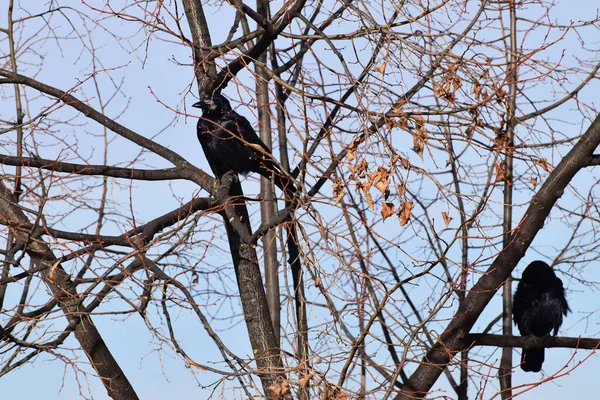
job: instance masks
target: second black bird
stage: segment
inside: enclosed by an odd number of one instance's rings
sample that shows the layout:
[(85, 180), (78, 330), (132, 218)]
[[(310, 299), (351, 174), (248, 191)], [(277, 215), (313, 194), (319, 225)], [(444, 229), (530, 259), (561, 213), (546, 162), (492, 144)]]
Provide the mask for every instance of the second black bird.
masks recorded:
[[(532, 335), (540, 337), (548, 335), (552, 332), (555, 337), (569, 309), (568, 304), (566, 300), (562, 281), (555, 274), (551, 267), (543, 261), (534, 261), (527, 266), (517, 287), (513, 300), (513, 320), (518, 327), (521, 335), (526, 336)], [(545, 359), (544, 348), (524, 348), (522, 353), (521, 366), (523, 371), (539, 372)]]
[(293, 195), (295, 188), (289, 177), (280, 170), (274, 162), (271, 152), (258, 136), (247, 119), (233, 110), (227, 98), (220, 94), (216, 94), (191, 105), (194, 107), (202, 109), (203, 113), (197, 124), (197, 135), (211, 169), (217, 178), (221, 178), (226, 172), (231, 171), (243, 175), (253, 172), (260, 174), (268, 179), (272, 179), (277, 186), (289, 195)]

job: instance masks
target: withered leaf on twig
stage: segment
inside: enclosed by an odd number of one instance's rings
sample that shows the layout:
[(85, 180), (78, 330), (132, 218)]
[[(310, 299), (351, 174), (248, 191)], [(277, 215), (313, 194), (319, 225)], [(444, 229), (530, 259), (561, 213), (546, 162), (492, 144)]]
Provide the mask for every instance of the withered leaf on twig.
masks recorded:
[(290, 386), (288, 381), (284, 379), (282, 381), (273, 385), (269, 386), (269, 388), (268, 389), (276, 395), (279, 396), (284, 394), (290, 391)]
[(413, 201), (403, 201), (398, 212), (398, 217), (400, 220), (400, 225), (403, 226), (407, 224), (412, 214), (412, 210), (413, 206), (414, 206)]
[(495, 182), (500, 182), (504, 181), (505, 177), (505, 173), (504, 164), (500, 162), (495, 162), (495, 169), (496, 175)]
[(383, 206), (381, 211), (381, 215), (382, 215), (384, 221), (389, 217), (394, 214), (395, 210), (395, 206), (393, 203), (385, 202), (384, 201)]
[(300, 387), (304, 388), (308, 386), (309, 382), (312, 377), (312, 374), (305, 374), (307, 375), (303, 375), (303, 377), (298, 380), (298, 383)]
[(550, 166), (546, 159), (546, 158), (541, 157), (535, 161), (545, 172), (550, 172)]
[(372, 183), (365, 183), (362, 185), (362, 189), (365, 197), (365, 200), (370, 209), (373, 210), (375, 209), (373, 200), (370, 191), (371, 186), (372, 188)]
[(348, 147), (347, 153), (347, 157), (348, 161), (352, 161), (355, 159), (356, 155), (356, 151), (361, 142), (361, 140), (360, 136), (357, 136)]
[(342, 182), (341, 178), (335, 178), (333, 186), (333, 193), (336, 200), (335, 204), (337, 205), (345, 195), (343, 182)]
[(387, 181), (379, 181), (375, 186), (382, 194), (385, 200), (387, 200), (390, 194), (390, 190), (389, 188), (390, 184), (390, 180), (385, 180)]
[(397, 195), (401, 197), (403, 197), (405, 194), (406, 189), (406, 185), (403, 183), (397, 185)]
[(532, 185), (534, 190), (536, 189), (537, 185), (537, 178), (535, 177), (531, 177), (529, 181)]
[(448, 228), (449, 224), (452, 220), (453, 218), (449, 216), (450, 215), (446, 212), (442, 211), (442, 217), (444, 221), (446, 228)]

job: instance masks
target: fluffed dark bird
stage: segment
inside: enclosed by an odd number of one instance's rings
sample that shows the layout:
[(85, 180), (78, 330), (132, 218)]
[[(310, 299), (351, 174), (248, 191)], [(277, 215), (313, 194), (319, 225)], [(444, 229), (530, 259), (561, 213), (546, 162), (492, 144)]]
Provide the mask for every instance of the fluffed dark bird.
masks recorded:
[(260, 174), (268, 179), (272, 179), (279, 188), (292, 197), (295, 191), (295, 187), (288, 176), (281, 171), (274, 162), (271, 152), (258, 136), (247, 119), (233, 110), (227, 98), (219, 93), (208, 97), (191, 106), (202, 109), (203, 113), (197, 124), (197, 135), (211, 169), (219, 180), (228, 170), (243, 175), (253, 172)]
[[(570, 310), (565, 295), (562, 281), (555, 274), (551, 267), (543, 261), (532, 261), (524, 271), (513, 298), (513, 321), (517, 325), (521, 335), (526, 336), (532, 335), (540, 337), (549, 335), (552, 330), (555, 337), (565, 317)], [(540, 372), (544, 359), (544, 348), (524, 348), (522, 352), (521, 363), (522, 370), (528, 372)]]

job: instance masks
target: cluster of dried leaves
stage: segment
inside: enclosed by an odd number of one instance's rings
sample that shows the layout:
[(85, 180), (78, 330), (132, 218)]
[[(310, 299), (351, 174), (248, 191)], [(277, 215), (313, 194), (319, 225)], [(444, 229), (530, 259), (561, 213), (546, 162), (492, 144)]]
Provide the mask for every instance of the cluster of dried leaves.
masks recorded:
[[(351, 172), (349, 179), (355, 182), (356, 188), (361, 191), (366, 202), (370, 209), (375, 210), (375, 202), (371, 193), (371, 189), (374, 188), (378, 190), (383, 198), (381, 213), (384, 220), (395, 214), (398, 216), (401, 226), (406, 225), (410, 219), (414, 205), (413, 200), (405, 200), (406, 187), (405, 183), (396, 184), (396, 195), (402, 200), (397, 212), (395, 203), (387, 201), (391, 193), (391, 173), (396, 168), (399, 161), (401, 166), (407, 170), (410, 166), (409, 160), (396, 154), (391, 159), (388, 166), (378, 166), (376, 171), (372, 173), (368, 173), (370, 165), (364, 158), (355, 164), (347, 166)], [(345, 194), (345, 182), (339, 177), (334, 179), (333, 190), (337, 205), (342, 200)], [(361, 140), (355, 139), (348, 148), (348, 158), (351, 162), (356, 159), (356, 152)], [(423, 147), (426, 140), (426, 134), (421, 144)], [(421, 120), (420, 128), (423, 128), (424, 120)]]

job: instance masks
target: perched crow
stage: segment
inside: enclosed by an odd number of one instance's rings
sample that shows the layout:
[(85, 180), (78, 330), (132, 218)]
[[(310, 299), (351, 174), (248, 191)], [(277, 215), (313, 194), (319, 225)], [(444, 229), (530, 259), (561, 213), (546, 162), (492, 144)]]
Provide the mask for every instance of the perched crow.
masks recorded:
[[(548, 336), (552, 330), (555, 337), (563, 321), (563, 317), (570, 310), (566, 300), (562, 281), (555, 274), (551, 267), (543, 261), (534, 261), (528, 265), (523, 274), (513, 298), (513, 319), (522, 336), (534, 335), (539, 337)], [(524, 371), (540, 372), (544, 360), (544, 348), (538, 348), (524, 349), (522, 350), (521, 367)]]
[(276, 185), (290, 196), (295, 192), (295, 188), (289, 177), (280, 170), (274, 162), (271, 152), (258, 136), (246, 118), (233, 111), (229, 101), (222, 94), (216, 94), (191, 105), (194, 107), (202, 109), (203, 113), (197, 124), (197, 135), (211, 169), (219, 180), (228, 170), (243, 175), (253, 172), (260, 174), (268, 179), (272, 179)]

